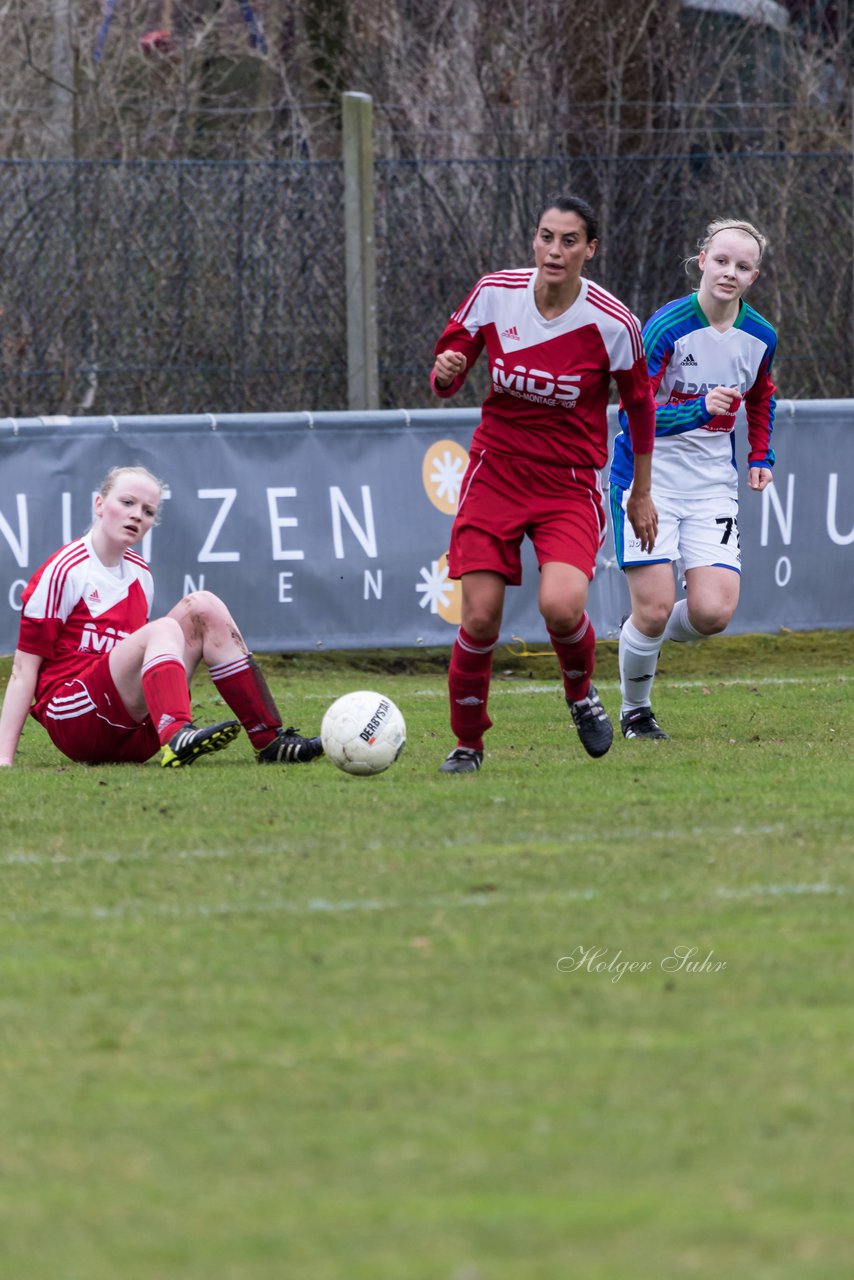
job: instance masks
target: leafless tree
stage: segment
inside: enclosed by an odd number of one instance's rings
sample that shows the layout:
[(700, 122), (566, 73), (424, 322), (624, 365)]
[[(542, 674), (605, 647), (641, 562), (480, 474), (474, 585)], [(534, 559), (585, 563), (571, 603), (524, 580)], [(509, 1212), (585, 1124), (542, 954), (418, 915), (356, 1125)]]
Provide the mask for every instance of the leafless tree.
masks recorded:
[[(162, 190), (126, 169), (46, 169), (26, 182), (14, 167), (4, 168), (0, 193), (0, 259), (6, 315), (3, 355), (8, 404), (32, 403), (32, 368), (52, 369), (42, 409), (105, 406), (105, 353), (133, 323), (140, 328), (127, 361), (143, 368), (137, 387), (128, 373), (108, 407), (198, 407), (185, 373), (151, 375), (151, 365), (204, 368), (197, 385), (237, 403), (266, 403), (286, 364), (288, 408), (329, 394), (329, 378), (315, 370), (319, 333), (330, 351), (338, 344), (339, 261), (313, 252), (311, 231), (341, 216), (338, 180), (342, 91), (363, 90), (374, 100), (381, 325), (386, 403), (424, 403), (421, 366), (436, 328), (482, 270), (526, 261), (535, 208), (556, 184), (589, 195), (601, 215), (602, 239), (592, 270), (642, 315), (687, 286), (682, 266), (707, 221), (720, 214), (752, 218), (767, 231), (773, 248), (752, 297), (781, 329), (780, 381), (786, 395), (841, 395), (854, 391), (852, 329), (851, 5), (792, 0), (779, 27), (672, 0), (259, 0), (247, 6), (232, 0), (0, 0), (6, 47), (0, 97), (0, 158), (97, 163), (185, 160), (319, 162), (262, 171), (162, 176)], [(124, 289), (128, 300), (121, 331), (103, 297)], [(273, 334), (293, 332), (265, 382)]]

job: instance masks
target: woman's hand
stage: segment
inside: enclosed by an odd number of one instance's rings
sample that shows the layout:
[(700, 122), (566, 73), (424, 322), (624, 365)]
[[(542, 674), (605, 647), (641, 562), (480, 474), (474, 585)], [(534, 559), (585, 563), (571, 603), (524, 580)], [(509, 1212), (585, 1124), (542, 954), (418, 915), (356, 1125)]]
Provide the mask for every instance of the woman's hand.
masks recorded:
[(43, 658), (17, 649), (13, 661), (12, 669), (0, 713), (0, 767), (12, 767), (22, 730), (32, 703)]
[(705, 405), (708, 413), (713, 416), (725, 415), (736, 412), (742, 399), (738, 388), (719, 385), (711, 389), (705, 396)]
[(626, 513), (636, 536), (640, 542), (641, 550), (647, 553), (651, 552), (654, 546), (658, 530), (658, 513), (650, 493), (644, 493), (636, 494), (633, 487), (626, 502)]
[(452, 349), (448, 349), (437, 356), (433, 368), (433, 378), (436, 388), (442, 390), (447, 389), (454, 381), (458, 377), (466, 372), (467, 364), (465, 356), (460, 352)]
[(748, 483), (749, 488), (758, 492), (763, 491), (767, 486), (773, 482), (773, 476), (772, 472), (769, 468), (752, 466), (749, 468)]
[(658, 531), (658, 514), (651, 495), (652, 467), (652, 454), (635, 454), (633, 483), (626, 504), (626, 513), (643, 552), (650, 553), (654, 546)]

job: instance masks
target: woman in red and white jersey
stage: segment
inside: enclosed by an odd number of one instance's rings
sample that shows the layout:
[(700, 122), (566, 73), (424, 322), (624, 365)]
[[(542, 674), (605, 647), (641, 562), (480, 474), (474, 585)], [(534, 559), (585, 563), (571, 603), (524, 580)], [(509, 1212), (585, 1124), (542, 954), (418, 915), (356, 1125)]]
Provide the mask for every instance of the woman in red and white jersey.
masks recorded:
[(605, 528), (601, 472), (608, 459), (607, 408), (613, 378), (627, 416), (635, 453), (635, 474), (626, 512), (644, 548), (654, 544), (658, 518), (649, 492), (655, 411), (638, 321), (617, 298), (581, 275), (599, 245), (596, 218), (588, 203), (573, 195), (550, 198), (539, 216), (533, 242), (534, 268), (499, 271), (482, 278), (451, 318), (437, 344), (431, 382), (436, 395), (445, 398), (457, 392), (478, 356), (486, 350), (491, 384), (473, 440), (452, 533), (449, 560), (450, 575), (462, 581), (462, 622), (452, 652), (449, 674), (451, 726), (458, 743), (440, 767), (446, 773), (472, 772), (482, 767), (484, 734), (491, 725), (487, 705), (493, 651), (499, 638), (506, 586), (521, 583), (520, 547), (525, 535), (531, 539), (540, 567), (539, 607), (562, 670), (565, 698), (585, 750), (596, 758), (607, 753), (614, 733), (592, 681), (596, 637), (585, 606)]
[[(164, 617), (149, 621), (154, 584), (148, 564), (132, 549), (153, 526), (158, 514), (164, 485), (146, 469), (137, 466), (115, 468), (108, 473), (94, 501), (94, 523), (86, 535), (61, 548), (36, 571), (23, 593), (19, 640), (0, 716), (0, 766), (11, 766), (28, 713), (41, 723), (56, 746), (71, 760), (88, 763), (144, 762), (159, 751), (162, 766), (180, 767), (230, 744), (244, 726), (260, 763), (302, 763), (322, 755), (320, 738), (303, 738), (290, 728), (286, 729), (263, 678), (224, 602), (205, 590), (187, 595)], [(188, 684), (199, 662), (205, 661), (215, 687), (237, 718), (201, 728), (193, 725)]]

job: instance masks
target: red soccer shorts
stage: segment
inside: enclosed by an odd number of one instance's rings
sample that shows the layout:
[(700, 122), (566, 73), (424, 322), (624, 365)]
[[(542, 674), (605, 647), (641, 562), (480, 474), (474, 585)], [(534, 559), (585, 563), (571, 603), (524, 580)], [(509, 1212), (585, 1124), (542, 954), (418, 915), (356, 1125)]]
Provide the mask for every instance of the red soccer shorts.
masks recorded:
[(71, 760), (89, 764), (132, 762), (141, 763), (154, 755), (160, 748), (159, 737), (149, 717), (138, 723), (131, 718), (121, 699), (110, 674), (108, 654), (96, 659), (76, 676), (54, 687), (48, 696), (42, 698), (33, 710), (34, 717), (44, 726), (55, 746)]
[(551, 561), (577, 566), (592, 581), (596, 558), (604, 539), (606, 526), (600, 474), (596, 469), (533, 462), (508, 455), (484, 450), (472, 455), (463, 482), (449, 550), (449, 574), (456, 579), (470, 572), (486, 570), (501, 574), (509, 585), (520, 585), (522, 578), (520, 549), (525, 535), (531, 540), (540, 566)]

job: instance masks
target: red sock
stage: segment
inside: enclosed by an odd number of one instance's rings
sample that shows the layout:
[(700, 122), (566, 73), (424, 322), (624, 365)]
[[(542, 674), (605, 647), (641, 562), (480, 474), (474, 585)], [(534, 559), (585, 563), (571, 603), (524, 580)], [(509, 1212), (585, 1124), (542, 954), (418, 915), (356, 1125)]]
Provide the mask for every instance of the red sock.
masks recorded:
[(493, 725), (486, 710), (492, 667), (492, 656), (499, 637), (482, 642), (475, 641), (460, 626), (451, 656), (448, 679), (451, 714), (451, 728), (457, 737), (458, 745), (483, 751), (483, 734)]
[(246, 731), (255, 750), (261, 750), (276, 738), (278, 732), (282, 727), (281, 717), (262, 673), (253, 657), (248, 654), (208, 669), (210, 677), (223, 699), (240, 721)]
[(587, 696), (595, 664), (595, 632), (586, 610), (574, 634), (559, 637), (549, 632), (551, 642), (560, 664), (565, 693), (568, 700), (574, 702)]
[(154, 657), (144, 664), (141, 674), (143, 694), (153, 723), (158, 733), (161, 745), (166, 743), (180, 727), (191, 721), (192, 715), (186, 672), (182, 661), (173, 654), (163, 654)]

